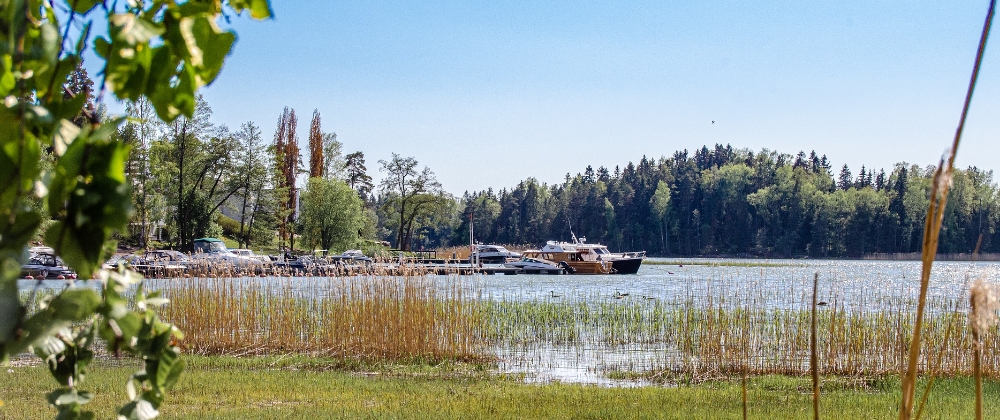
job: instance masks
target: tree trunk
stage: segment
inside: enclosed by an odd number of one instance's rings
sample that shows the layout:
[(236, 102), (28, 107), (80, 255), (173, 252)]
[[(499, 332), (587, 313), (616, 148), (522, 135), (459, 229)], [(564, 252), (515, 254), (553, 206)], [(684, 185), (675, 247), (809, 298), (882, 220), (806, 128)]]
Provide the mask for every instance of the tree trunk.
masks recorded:
[(179, 243), (179, 247), (182, 251), (187, 249), (187, 227), (184, 202), (184, 169), (185, 155), (186, 133), (186, 123), (182, 126), (181, 135), (177, 146), (178, 154), (178, 166), (179, 170), (178, 177), (178, 199), (177, 206)]
[(404, 228), (405, 230), (404, 222), (405, 206), (405, 202), (401, 197), (400, 208), (400, 219), (399, 230), (397, 238), (397, 245), (399, 249), (405, 251), (407, 249), (404, 243)]

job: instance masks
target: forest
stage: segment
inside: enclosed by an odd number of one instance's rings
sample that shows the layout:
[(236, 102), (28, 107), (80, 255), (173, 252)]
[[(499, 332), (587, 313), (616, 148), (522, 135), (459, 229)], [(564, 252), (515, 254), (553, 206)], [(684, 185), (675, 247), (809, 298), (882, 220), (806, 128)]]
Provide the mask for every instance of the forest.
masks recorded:
[[(236, 130), (212, 123), (211, 107), (199, 97), (195, 115), (166, 124), (157, 122), (148, 103), (136, 102), (128, 104), (129, 120), (116, 135), (132, 148), (126, 173), (132, 184), (135, 213), (129, 235), (121, 240), (136, 247), (162, 246), (188, 250), (193, 239), (205, 236), (230, 238), (242, 247), (339, 251), (385, 240), (398, 249), (431, 249), (468, 244), (469, 222), (474, 223), (477, 242), (539, 247), (547, 240), (570, 240), (571, 234), (608, 245), (615, 250), (644, 250), (658, 256), (860, 257), (874, 253), (907, 253), (919, 251), (934, 166), (900, 162), (888, 169), (859, 168), (855, 175), (846, 164), (838, 168), (817, 152), (789, 154), (766, 149), (759, 151), (719, 145), (642, 159), (610, 169), (590, 166), (554, 185), (527, 178), (516, 186), (464, 193), (460, 197), (447, 192), (429, 167), (421, 167), (416, 158), (397, 155), (378, 162), (379, 185), (375, 185), (362, 152), (344, 153), (335, 133), (322, 131), (320, 111), (313, 111), (305, 151), (300, 151), (296, 110), (285, 108), (279, 115), (272, 139), (265, 139), (261, 126), (249, 121)], [(939, 249), (941, 253), (972, 253), (978, 245), (981, 252), (1000, 252), (996, 229), (1000, 214), (992, 172), (971, 167), (954, 173)]]

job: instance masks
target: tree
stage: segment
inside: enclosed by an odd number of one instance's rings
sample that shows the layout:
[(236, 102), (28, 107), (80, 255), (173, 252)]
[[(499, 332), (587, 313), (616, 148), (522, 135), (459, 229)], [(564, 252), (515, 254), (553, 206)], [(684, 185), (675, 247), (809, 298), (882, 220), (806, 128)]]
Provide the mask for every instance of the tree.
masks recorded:
[(301, 214), (299, 220), (302, 226), (303, 239), (314, 251), (317, 247), (327, 250), (343, 251), (353, 247), (360, 242), (360, 234), (365, 226), (366, 213), (364, 204), (355, 192), (345, 182), (326, 179), (319, 177), (309, 178), (306, 188), (301, 197)]
[(297, 118), (293, 109), (285, 107), (280, 117), (274, 139), (275, 166), (278, 173), (277, 191), (283, 202), (279, 214), (279, 234), (282, 246), (287, 245), (289, 249), (294, 249), (294, 234), (293, 230), (297, 197), (296, 179), (298, 175), (301, 157), (299, 153), (298, 138), (296, 134)]
[[(197, 90), (215, 79), (236, 38), (234, 33), (220, 30), (216, 24), (226, 6), (238, 15), (245, 10), (258, 20), (271, 15), (267, 0), (232, 0), (206, 3), (134, 2), (122, 7), (96, 7), (104, 2), (84, 1), (72, 2), (72, 13), (56, 13), (50, 2), (6, 2), (0, 10), (0, 30), (8, 47), (0, 50), (0, 96), (8, 98), (0, 109), (0, 275), (0, 363), (30, 348), (46, 361), (60, 388), (47, 395), (59, 418), (94, 418), (84, 407), (94, 396), (82, 388), (87, 366), (93, 358), (93, 344), (99, 336), (115, 354), (121, 351), (142, 358), (145, 367), (130, 378), (129, 389), (140, 389), (117, 414), (124, 418), (155, 417), (168, 389), (176, 382), (184, 366), (173, 340), (180, 335), (175, 327), (158, 319), (153, 309), (164, 300), (132, 286), (141, 279), (129, 273), (100, 272), (101, 288), (68, 287), (58, 292), (44, 307), (29, 308), (19, 295), (17, 281), (27, 246), (43, 222), (43, 213), (54, 218), (44, 233), (44, 241), (85, 279), (95, 275), (115, 244), (111, 237), (125, 229), (133, 209), (125, 170), (129, 146), (111, 139), (124, 119), (116, 117), (101, 121), (93, 116), (81, 127), (72, 123), (86, 105), (88, 94), (66, 94), (65, 79), (81, 61), (90, 25), (93, 20), (108, 31), (94, 42), (94, 50), (106, 60), (100, 85), (120, 100), (137, 101), (147, 97), (159, 118), (170, 123), (180, 116), (193, 117)], [(42, 167), (41, 147), (51, 148), (52, 167)]]
[(72, 123), (79, 127), (83, 127), (95, 120), (97, 108), (94, 102), (94, 83), (83, 64), (82, 58), (78, 63), (76, 67), (69, 76), (63, 94), (65, 99), (80, 98), (84, 99), (84, 104), (83, 108), (75, 117), (71, 119)]
[(662, 252), (668, 250), (667, 241), (667, 234), (666, 229), (667, 223), (665, 219), (670, 203), (670, 189), (668, 184), (660, 180), (654, 193), (650, 200), (650, 204), (654, 215), (660, 227), (660, 237), (661, 239), (660, 248)]
[(382, 180), (381, 187), (387, 198), (385, 206), (391, 206), (398, 215), (397, 242), (398, 249), (407, 250), (413, 233), (414, 221), (425, 212), (432, 210), (439, 201), (441, 193), (441, 186), (433, 172), (426, 165), (420, 173), (416, 169), (419, 163), (412, 157), (403, 158), (394, 152), (390, 161), (380, 160), (381, 166), (380, 170), (386, 173), (386, 178)]
[(213, 196), (224, 173), (230, 168), (220, 167), (218, 162), (229, 159), (232, 148), (221, 144), (218, 136), (214, 137), (215, 143), (207, 138), (214, 134), (215, 129), (211, 121), (212, 110), (202, 96), (197, 95), (195, 111), (191, 117), (183, 116), (177, 118), (166, 126), (166, 141), (169, 145), (162, 149), (169, 154), (165, 159), (173, 162), (176, 166), (157, 167), (156, 171), (169, 171), (173, 174), (165, 177), (173, 180), (170, 201), (175, 207), (173, 220), (177, 231), (175, 242), (180, 249), (188, 250), (192, 248), (194, 239), (204, 235), (211, 221), (212, 197), (206, 197), (203, 184), (214, 180), (208, 193)]
[(323, 133), (323, 149), (324, 163), (322, 173), (322, 177), (329, 179), (343, 180), (345, 176), (345, 171), (346, 163), (342, 154), (342, 145), (337, 139), (337, 133)]
[(363, 152), (358, 151), (350, 154), (345, 157), (345, 163), (346, 181), (359, 195), (362, 199), (366, 199), (374, 188), (371, 177), (366, 172), (365, 160)]
[(309, 140), (309, 150), (310, 154), (309, 163), (310, 163), (309, 176), (311, 178), (324, 176), (324, 170), (326, 167), (324, 163), (324, 136), (321, 127), (321, 118), (318, 109), (315, 108), (310, 125)]
[(262, 213), (270, 201), (268, 196), (272, 190), (268, 189), (271, 170), (266, 154), (266, 146), (263, 142), (260, 129), (252, 122), (242, 124), (240, 131), (235, 135), (240, 145), (238, 156), (239, 173), (242, 177), (239, 187), (241, 191), (240, 230), (238, 240), (241, 247), (248, 247), (252, 243), (255, 221), (259, 220)]
[(847, 190), (854, 186), (851, 172), (846, 163), (842, 168), (838, 178), (837, 187), (842, 190)]
[(148, 248), (154, 220), (160, 220), (166, 215), (165, 198), (161, 191), (155, 187), (155, 181), (151, 181), (153, 168), (150, 163), (152, 142), (159, 136), (163, 124), (158, 120), (150, 103), (143, 97), (136, 101), (126, 104), (127, 121), (119, 131), (121, 137), (132, 148), (126, 168), (126, 174), (131, 181), (131, 185), (133, 192), (133, 204), (136, 210), (134, 219), (138, 227), (138, 241), (140, 248)]

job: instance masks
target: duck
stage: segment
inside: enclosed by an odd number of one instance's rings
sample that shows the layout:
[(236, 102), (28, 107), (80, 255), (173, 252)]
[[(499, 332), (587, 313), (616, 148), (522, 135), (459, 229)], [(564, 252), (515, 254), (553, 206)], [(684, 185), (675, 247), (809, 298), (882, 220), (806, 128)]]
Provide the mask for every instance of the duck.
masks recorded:
[(553, 291), (550, 291), (550, 297), (554, 298), (558, 298), (562, 296), (561, 294), (557, 294)]
[(828, 304), (828, 303), (824, 301), (821, 301), (817, 303), (817, 306), (827, 306)]
[(642, 298), (645, 300), (655, 300), (656, 298), (651, 296), (647, 296), (643, 295)]

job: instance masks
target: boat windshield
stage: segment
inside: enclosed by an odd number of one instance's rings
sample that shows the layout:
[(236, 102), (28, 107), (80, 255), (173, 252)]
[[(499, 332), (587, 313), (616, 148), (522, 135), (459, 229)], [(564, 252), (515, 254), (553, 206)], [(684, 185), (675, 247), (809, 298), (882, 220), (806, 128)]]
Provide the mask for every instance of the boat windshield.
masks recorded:
[(194, 244), (195, 252), (212, 253), (221, 253), (228, 254), (229, 252), (223, 241), (211, 241), (213, 242), (205, 241), (199, 241)]

